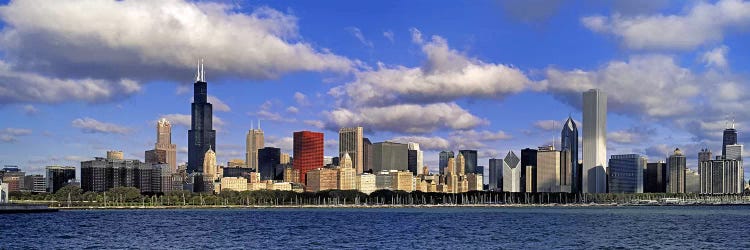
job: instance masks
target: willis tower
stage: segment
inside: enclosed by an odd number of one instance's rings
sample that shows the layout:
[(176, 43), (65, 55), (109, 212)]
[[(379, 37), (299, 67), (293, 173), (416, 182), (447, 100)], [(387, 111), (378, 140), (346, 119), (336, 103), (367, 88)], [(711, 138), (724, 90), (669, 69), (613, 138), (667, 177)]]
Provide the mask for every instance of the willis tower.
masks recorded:
[(188, 160), (187, 173), (202, 172), (204, 159), (206, 151), (210, 148), (216, 152), (216, 147), (215, 142), (216, 132), (212, 127), (212, 104), (207, 102), (207, 84), (205, 80), (205, 74), (202, 61), (199, 66), (194, 85), (194, 102), (192, 103), (191, 120), (191, 127), (188, 133)]

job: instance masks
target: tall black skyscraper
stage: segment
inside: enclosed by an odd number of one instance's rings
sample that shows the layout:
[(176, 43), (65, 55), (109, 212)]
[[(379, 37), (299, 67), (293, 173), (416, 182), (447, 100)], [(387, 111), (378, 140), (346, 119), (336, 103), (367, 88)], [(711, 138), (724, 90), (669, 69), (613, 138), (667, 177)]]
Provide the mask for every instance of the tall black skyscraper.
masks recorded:
[(439, 174), (445, 174), (445, 168), (447, 167), (448, 163), (448, 159), (454, 157), (454, 152), (452, 151), (441, 151), (439, 154)]
[(279, 148), (269, 147), (265, 147), (258, 150), (258, 171), (261, 176), (261, 180), (273, 180), (281, 173), (277, 173), (277, 166), (280, 165), (280, 158), (281, 152)]
[(188, 163), (187, 170), (189, 173), (196, 172), (202, 172), (205, 153), (210, 147), (215, 153), (217, 150), (215, 143), (216, 132), (212, 127), (212, 104), (207, 102), (207, 84), (205, 80), (205, 75), (202, 62), (199, 67), (194, 86), (194, 100), (191, 111), (191, 128), (188, 132)]
[[(521, 150), (521, 171), (520, 192), (536, 192), (537, 182), (537, 156), (538, 150), (534, 149), (526, 148)], [(527, 188), (531, 190), (526, 190)]]
[(459, 153), (460, 154), (464, 156), (465, 165), (464, 166), (464, 174), (468, 175), (469, 174), (474, 173), (478, 164), (477, 156), (477, 151), (475, 150), (460, 150)]
[(733, 145), (737, 144), (737, 132), (734, 127), (734, 122), (732, 122), (731, 127), (729, 127), (723, 131), (723, 139), (722, 152), (722, 156), (725, 157), (726, 155), (726, 149), (727, 145)]
[(576, 193), (582, 192), (582, 170), (578, 163), (578, 130), (576, 124), (570, 116), (569, 117), (562, 128), (561, 135), (561, 151), (569, 151), (570, 155), (571, 176), (571, 192)]

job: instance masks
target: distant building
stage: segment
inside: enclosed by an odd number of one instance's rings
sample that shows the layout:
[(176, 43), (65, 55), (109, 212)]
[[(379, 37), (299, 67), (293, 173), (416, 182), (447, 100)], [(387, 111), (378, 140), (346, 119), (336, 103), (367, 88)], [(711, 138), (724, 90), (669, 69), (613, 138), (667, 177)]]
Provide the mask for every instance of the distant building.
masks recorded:
[(300, 182), (304, 184), (306, 183), (307, 171), (323, 167), (324, 145), (324, 133), (305, 131), (300, 131), (298, 132), (294, 132), (293, 137), (293, 155), (294, 159), (293, 163), (294, 169), (298, 170), (300, 174)]
[(246, 178), (240, 177), (224, 177), (220, 179), (221, 185), (221, 190), (225, 190), (239, 191), (237, 192), (249, 190), (248, 189), (248, 181)]
[(106, 152), (107, 159), (118, 160), (122, 160), (124, 159), (123, 152), (121, 151), (116, 151), (112, 150)]
[(252, 128), (248, 131), (246, 135), (246, 150), (245, 155), (246, 159), (245, 161), (248, 166), (253, 169), (259, 169), (259, 150), (264, 148), (264, 133), (260, 126), (260, 121), (258, 121), (258, 129)]
[(521, 183), (522, 179), (521, 174), (521, 170), (522, 168), (520, 160), (512, 151), (509, 151), (505, 158), (503, 159), (502, 176), (502, 190), (505, 192), (521, 192)]
[(291, 159), (289, 154), (287, 153), (281, 153), (280, 159), (280, 163), (283, 164), (291, 164)]
[(578, 161), (578, 130), (575, 121), (569, 116), (567, 120), (563, 126), (561, 133), (561, 151), (563, 152), (567, 151), (570, 156), (571, 176), (571, 192), (576, 193), (581, 193), (582, 191), (581, 185), (582, 185), (581, 178), (582, 180), (582, 170), (579, 166)]
[(464, 164), (462, 167), (465, 175), (467, 175), (471, 173), (474, 173), (476, 168), (478, 164), (478, 155), (476, 150), (459, 150), (459, 154), (463, 156), (464, 160)]
[(41, 193), (46, 192), (46, 184), (45, 177), (42, 175), (27, 175), (23, 177), (24, 179), (24, 184), (23, 191), (38, 193)]
[(477, 174), (484, 175), (484, 168), (485, 170), (484, 166), (476, 166), (476, 167), (473, 173)]
[(736, 160), (742, 162), (742, 157), (743, 145), (735, 144), (731, 144), (733, 145), (726, 145), (725, 148), (726, 154), (724, 155), (726, 159)]
[(0, 183), (0, 204), (7, 203), (9, 202), (9, 188), (8, 183)]
[(556, 151), (552, 145), (548, 147), (540, 147), (537, 152), (536, 181), (536, 192), (570, 192), (570, 183), (571, 173), (568, 158), (569, 158), (568, 151), (566, 150), (564, 156), (561, 151)]
[(446, 174), (445, 169), (448, 165), (448, 159), (450, 158), (454, 158), (454, 152), (452, 151), (441, 151), (439, 154), (439, 174), (444, 175), (442, 174)]
[(422, 167), (424, 166), (423, 157), (423, 153), (420, 149), (418, 143), (410, 142), (406, 145), (408, 145), (408, 170), (414, 174), (414, 175), (418, 175), (422, 174)]
[(300, 179), (300, 172), (299, 170), (294, 168), (295, 167), (285, 167), (284, 170), (283, 180), (284, 182), (297, 183), (301, 183)]
[(734, 127), (734, 122), (732, 122), (731, 126), (727, 126), (727, 127), (723, 132), (722, 152), (722, 156), (727, 156), (727, 146), (730, 145), (736, 145), (737, 143), (737, 132)]
[(520, 192), (525, 192), (530, 193), (537, 192), (536, 188), (537, 186), (537, 150), (535, 149), (526, 148), (521, 150), (521, 171)]
[(608, 170), (609, 170), (608, 187), (610, 193), (643, 193), (643, 173), (645, 158), (637, 154), (626, 154), (624, 155), (612, 155), (609, 161)]
[(162, 192), (161, 178), (162, 168), (169, 168), (168, 164), (159, 164), (153, 165), (144, 163), (137, 160), (129, 160), (109, 159), (97, 157), (93, 160), (85, 161), (81, 162), (81, 187), (84, 192), (103, 192), (115, 187), (133, 187), (137, 188), (143, 193), (158, 193)]
[(205, 74), (202, 63), (199, 66), (194, 85), (194, 91), (193, 102), (191, 105), (191, 125), (188, 131), (188, 162), (187, 173), (200, 172), (203, 170), (204, 160), (207, 150), (212, 149), (215, 153), (216, 149), (216, 130), (213, 129), (213, 113), (212, 104), (208, 102), (207, 85), (205, 78)]
[(468, 187), (468, 191), (482, 191), (483, 189), (483, 177), (481, 174), (471, 173), (466, 176), (467, 180)]
[(255, 157), (257, 161), (258, 171), (260, 175), (261, 180), (283, 180), (281, 179), (277, 179), (277, 176), (283, 176), (283, 173), (277, 173), (277, 166), (280, 165), (281, 152), (280, 148), (270, 147), (265, 147), (260, 149), (259, 149)]
[(583, 93), (583, 162), (582, 187), (584, 193), (606, 193), (607, 183), (607, 155), (606, 151), (607, 97), (605, 93), (598, 89), (592, 89)]
[(250, 168), (244, 167), (227, 167), (222, 169), (222, 176), (225, 177), (241, 177), (246, 175), (254, 171), (255, 170)]
[(702, 148), (698, 154), (698, 161), (701, 162), (705, 161), (709, 161), (713, 160), (712, 157), (712, 152), (707, 148)]
[(58, 190), (76, 179), (76, 168), (72, 166), (48, 166), (45, 168), (46, 172), (46, 176), (47, 192), (54, 193), (58, 191)]
[(685, 189), (686, 193), (700, 193), (700, 176), (698, 172), (694, 170), (690, 169), (686, 169), (685, 178), (686, 185)]
[(216, 163), (216, 155), (214, 151), (209, 146), (209, 149), (205, 152), (205, 156), (202, 158), (204, 159), (203, 168), (202, 174), (204, 178), (206, 178), (212, 182), (220, 177), (218, 174), (218, 167)]
[(166, 150), (158, 149), (151, 149), (153, 150), (149, 150), (145, 151), (145, 162), (151, 164), (167, 163), (167, 152)]
[(387, 171), (390, 170), (404, 171), (408, 170), (408, 145), (399, 143), (389, 142), (381, 142), (373, 144), (373, 172)]
[(339, 131), (339, 157), (343, 158), (344, 154), (349, 154), (352, 160), (355, 170), (357, 174), (361, 174), (364, 170), (364, 162), (363, 127), (353, 127), (351, 128), (341, 128)]
[(391, 172), (392, 178), (393, 178), (392, 183), (392, 190), (398, 190), (402, 191), (411, 192), (413, 191), (413, 176), (411, 172), (407, 171), (398, 171), (396, 172)]
[(686, 159), (683, 153), (677, 148), (674, 152), (667, 160), (668, 171), (667, 182), (667, 193), (685, 193), (685, 179)]
[(373, 145), (369, 139), (367, 138), (363, 138), (363, 172), (372, 172), (373, 158), (373, 154), (374, 154), (373, 150)]
[(245, 168), (246, 166), (245, 160), (243, 159), (230, 159), (227, 163), (227, 168)]
[[(162, 118), (157, 122), (156, 126), (157, 138), (154, 150), (163, 150), (164, 154), (164, 162), (152, 162), (155, 163), (167, 163), (173, 171), (177, 171), (176, 145), (172, 143), (171, 138), (171, 130), (172, 126), (170, 122), (164, 118)], [(148, 159), (145, 162), (150, 163)]]
[(341, 161), (341, 166), (336, 170), (338, 171), (337, 176), (338, 180), (337, 181), (337, 189), (342, 190), (353, 190), (357, 189), (356, 178), (356, 170), (353, 166), (353, 162), (351, 158), (348, 154), (344, 154), (343, 158)]
[(644, 193), (666, 193), (666, 187), (668, 174), (668, 168), (665, 162), (660, 161), (653, 163), (648, 163), (645, 171), (644, 180)]
[(307, 182), (306, 191), (311, 192), (317, 192), (327, 190), (333, 190), (337, 189), (338, 185), (337, 181), (338, 177), (338, 171), (334, 169), (322, 168), (311, 170), (306, 173), (307, 177), (306, 178)]
[(374, 174), (364, 173), (366, 174), (359, 175), (356, 177), (358, 181), (357, 182), (357, 188), (359, 191), (368, 195), (377, 190), (376, 181), (376, 177)]
[(494, 191), (503, 191), (503, 159), (490, 158), (489, 161), (489, 190)]
[(744, 177), (743, 169), (739, 161), (731, 159), (723, 159), (718, 156), (716, 160), (699, 162), (700, 189), (700, 193), (705, 194), (738, 194), (743, 191)]

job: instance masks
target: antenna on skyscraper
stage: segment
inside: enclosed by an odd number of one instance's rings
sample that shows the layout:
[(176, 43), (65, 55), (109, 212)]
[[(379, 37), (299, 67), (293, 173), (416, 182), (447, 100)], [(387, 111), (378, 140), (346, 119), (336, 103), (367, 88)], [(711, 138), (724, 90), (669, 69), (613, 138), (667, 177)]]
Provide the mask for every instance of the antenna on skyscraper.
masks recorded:
[(258, 130), (262, 130), (261, 129), (260, 121), (262, 120), (258, 119)]

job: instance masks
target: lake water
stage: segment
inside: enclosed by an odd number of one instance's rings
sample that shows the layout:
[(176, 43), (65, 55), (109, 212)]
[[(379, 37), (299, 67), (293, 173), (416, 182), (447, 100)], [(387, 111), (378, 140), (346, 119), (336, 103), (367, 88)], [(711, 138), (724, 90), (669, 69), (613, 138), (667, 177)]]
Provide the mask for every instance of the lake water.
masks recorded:
[(0, 248), (22, 249), (35, 248), (171, 248), (291, 248), (314, 249), (347, 248), (467, 249), (508, 248), (512, 249), (589, 248), (671, 248), (679, 249), (713, 248), (750, 249), (750, 206), (738, 207), (602, 207), (593, 208), (571, 207), (495, 208), (408, 208), (386, 209), (228, 209), (202, 210), (116, 210), (62, 211), (57, 213), (0, 215)]

